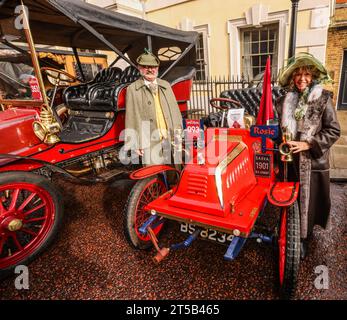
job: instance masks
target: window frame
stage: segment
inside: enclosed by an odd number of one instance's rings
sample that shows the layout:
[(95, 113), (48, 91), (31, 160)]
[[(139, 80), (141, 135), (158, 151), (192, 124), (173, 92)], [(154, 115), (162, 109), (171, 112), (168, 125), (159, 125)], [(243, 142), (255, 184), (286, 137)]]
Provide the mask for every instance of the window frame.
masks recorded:
[[(280, 27), (279, 23), (275, 21), (275, 22), (266, 23), (258, 27), (254, 26), (250, 26), (239, 28), (240, 36), (240, 64), (241, 74), (247, 77), (251, 80), (255, 78), (259, 74), (265, 70), (266, 59), (264, 63), (260, 60), (262, 56), (270, 56), (275, 57), (271, 61), (271, 72), (272, 76), (276, 76), (278, 68), (279, 44), (279, 37)], [(245, 59), (246, 55), (245, 50), (245, 40), (244, 42), (246, 32), (249, 32), (250, 36), (249, 40), (250, 48), (250, 52), (247, 56), (251, 59), (250, 65), (251, 74), (247, 74), (245, 67)], [(266, 52), (261, 52), (261, 43), (267, 43), (267, 48)], [(252, 44), (258, 44), (258, 53), (253, 53)], [(263, 31), (267, 31), (267, 38), (264, 40), (262, 40), (261, 33)], [(253, 42), (253, 35), (256, 30), (258, 33), (258, 39)], [(253, 57), (258, 57), (258, 65), (253, 65)], [(275, 29), (275, 38), (270, 38), (270, 32)], [(273, 43), (273, 50), (271, 53), (269, 49), (271, 40)], [(258, 73), (254, 75), (254, 68), (258, 68)]]
[(205, 25), (195, 26), (193, 30), (199, 33), (199, 43), (197, 44), (196, 51), (196, 57), (197, 65), (199, 65), (198, 62), (198, 52), (199, 48), (198, 46), (200, 43), (200, 36), (202, 41), (203, 47), (202, 46), (203, 55), (204, 77), (198, 79), (198, 75), (199, 71), (198, 69), (195, 77), (195, 81), (205, 81), (209, 78), (210, 74), (209, 51), (209, 25), (207, 24)]

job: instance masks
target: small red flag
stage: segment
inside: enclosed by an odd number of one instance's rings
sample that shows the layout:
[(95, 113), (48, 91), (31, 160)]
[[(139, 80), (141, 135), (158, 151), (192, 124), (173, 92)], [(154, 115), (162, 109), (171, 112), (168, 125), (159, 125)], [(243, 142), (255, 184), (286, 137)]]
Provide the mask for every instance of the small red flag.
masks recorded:
[(268, 125), (270, 119), (271, 121), (274, 117), (272, 98), (271, 77), (271, 69), (270, 64), (271, 66), (270, 55), (267, 59), (265, 71), (263, 81), (263, 88), (262, 95), (260, 103), (259, 111), (256, 122), (257, 125)]

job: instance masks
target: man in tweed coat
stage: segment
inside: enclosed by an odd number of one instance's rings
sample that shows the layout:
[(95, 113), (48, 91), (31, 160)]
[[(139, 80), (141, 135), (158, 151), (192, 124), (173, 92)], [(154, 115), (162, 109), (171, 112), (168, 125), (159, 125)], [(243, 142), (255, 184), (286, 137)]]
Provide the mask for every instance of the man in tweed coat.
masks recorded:
[(176, 99), (169, 83), (161, 79), (157, 78), (159, 67), (159, 59), (151, 53), (147, 52), (137, 57), (138, 68), (142, 77), (127, 87), (126, 100), (126, 113), (125, 126), (126, 130), (125, 134), (126, 148), (135, 151), (137, 155), (142, 156), (142, 163), (146, 165), (155, 164), (161, 164), (171, 162), (171, 152), (166, 149), (170, 149), (175, 129), (182, 129), (182, 117)]

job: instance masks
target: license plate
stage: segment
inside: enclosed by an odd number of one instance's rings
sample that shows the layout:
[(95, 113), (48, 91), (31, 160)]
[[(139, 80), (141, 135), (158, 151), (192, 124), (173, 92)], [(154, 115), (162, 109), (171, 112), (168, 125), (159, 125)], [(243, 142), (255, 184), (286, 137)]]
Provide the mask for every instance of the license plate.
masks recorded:
[[(222, 233), (218, 231), (211, 229), (202, 229), (199, 236), (203, 239), (211, 240), (212, 241), (223, 244), (227, 244), (232, 241), (232, 240), (234, 236), (230, 234)], [(180, 231), (184, 233), (193, 234), (197, 228), (195, 225), (186, 223), (181, 223), (180, 226)]]

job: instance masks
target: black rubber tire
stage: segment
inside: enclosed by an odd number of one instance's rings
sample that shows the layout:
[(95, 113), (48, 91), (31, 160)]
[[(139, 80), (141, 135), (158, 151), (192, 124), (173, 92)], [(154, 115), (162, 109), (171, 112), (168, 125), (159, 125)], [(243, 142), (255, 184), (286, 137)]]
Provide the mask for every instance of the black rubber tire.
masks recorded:
[[(161, 179), (157, 176), (153, 176), (136, 182), (131, 191), (124, 209), (123, 218), (124, 216), (123, 224), (123, 228), (125, 237), (127, 241), (133, 248), (141, 250), (146, 250), (152, 247), (152, 241), (144, 241), (138, 238), (137, 234), (135, 230), (135, 223), (136, 207), (140, 197), (146, 186), (149, 182), (156, 179)], [(157, 236), (159, 238), (161, 231), (164, 229), (162, 228)], [(165, 192), (167, 191), (165, 188)]]
[[(286, 235), (285, 257), (284, 272), (283, 281), (281, 286), (280, 277), (280, 272), (278, 278), (280, 299), (292, 299), (294, 296), (296, 288), (299, 269), (300, 263), (300, 214), (298, 204), (296, 200), (294, 204), (287, 208)], [(281, 212), (281, 217), (280, 226), (283, 218), (283, 209)], [(278, 257), (278, 272), (279, 270), (279, 255)], [(279, 227), (279, 233), (282, 231)], [(280, 239), (281, 235), (282, 234), (278, 234)]]
[(28, 172), (16, 171), (0, 173), (0, 186), (6, 184), (15, 182), (19, 183), (24, 182), (32, 184), (38, 186), (46, 191), (51, 198), (52, 203), (54, 207), (54, 219), (50, 228), (45, 236), (42, 240), (38, 248), (36, 248), (34, 252), (20, 260), (16, 264), (0, 270), (0, 279), (2, 279), (13, 274), (14, 268), (18, 265), (27, 265), (31, 262), (47, 249), (52, 242), (56, 236), (62, 223), (63, 217), (63, 202), (61, 199), (60, 193), (48, 179), (40, 175)]

